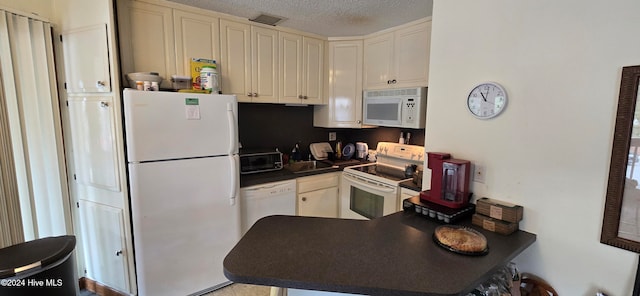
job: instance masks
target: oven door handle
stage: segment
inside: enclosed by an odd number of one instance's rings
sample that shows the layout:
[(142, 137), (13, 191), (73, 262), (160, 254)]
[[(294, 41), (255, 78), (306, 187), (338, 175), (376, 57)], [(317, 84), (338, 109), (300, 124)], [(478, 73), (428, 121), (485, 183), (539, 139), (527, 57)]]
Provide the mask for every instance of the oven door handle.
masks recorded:
[(345, 174), (344, 177), (349, 180), (353, 182), (357, 185), (360, 185), (367, 188), (379, 191), (390, 193), (396, 191), (396, 188), (389, 188), (388, 186), (378, 185), (374, 185), (368, 184), (372, 182), (373, 181), (370, 181)]

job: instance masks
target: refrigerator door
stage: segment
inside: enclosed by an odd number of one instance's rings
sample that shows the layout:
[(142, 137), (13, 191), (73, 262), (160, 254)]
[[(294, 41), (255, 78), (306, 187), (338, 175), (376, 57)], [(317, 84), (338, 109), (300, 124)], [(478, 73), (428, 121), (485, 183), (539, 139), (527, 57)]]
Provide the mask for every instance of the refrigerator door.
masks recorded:
[(235, 201), (239, 191), (238, 170), (239, 161), (237, 155), (227, 156), (129, 164), (132, 220), (139, 295), (187, 295), (229, 282), (223, 274), (223, 259), (240, 239), (240, 215), (239, 205)]
[(228, 95), (187, 94), (174, 92), (142, 91), (124, 89), (124, 108), (125, 128), (128, 162), (135, 162), (234, 154), (238, 153), (237, 110), (237, 101), (235, 96)]

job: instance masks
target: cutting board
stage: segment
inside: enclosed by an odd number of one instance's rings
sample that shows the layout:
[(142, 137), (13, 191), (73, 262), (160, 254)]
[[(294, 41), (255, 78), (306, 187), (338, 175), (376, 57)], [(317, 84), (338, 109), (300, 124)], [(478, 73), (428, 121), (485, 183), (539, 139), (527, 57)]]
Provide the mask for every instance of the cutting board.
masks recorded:
[(316, 160), (323, 160), (327, 159), (327, 152), (333, 152), (333, 150), (331, 146), (328, 142), (321, 142), (319, 143), (311, 143), (310, 145), (310, 149), (311, 153)]

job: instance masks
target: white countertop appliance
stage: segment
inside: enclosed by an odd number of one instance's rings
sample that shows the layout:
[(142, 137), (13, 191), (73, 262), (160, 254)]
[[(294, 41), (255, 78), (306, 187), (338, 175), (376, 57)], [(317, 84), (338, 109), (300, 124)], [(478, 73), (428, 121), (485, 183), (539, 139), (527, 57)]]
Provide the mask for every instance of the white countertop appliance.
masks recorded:
[(380, 90), (370, 90), (364, 91), (363, 104), (363, 123), (369, 125), (420, 129), (425, 128), (426, 118), (427, 87), (415, 87), (411, 88)]
[(128, 167), (138, 295), (180, 295), (201, 294), (229, 284), (223, 273), (223, 258), (240, 239), (240, 209), (236, 201), (239, 190), (239, 171), (237, 117), (237, 101), (234, 95), (212, 95), (124, 89), (124, 112)]
[(409, 175), (414, 171), (412, 165), (419, 166), (423, 165), (424, 157), (424, 147), (420, 146), (385, 142), (379, 142), (376, 149), (377, 159), (375, 163), (371, 163), (347, 167), (343, 170), (341, 183), (340, 198), (340, 218), (371, 219), (391, 214), (398, 211), (400, 192), (399, 184), (404, 181), (413, 178)]

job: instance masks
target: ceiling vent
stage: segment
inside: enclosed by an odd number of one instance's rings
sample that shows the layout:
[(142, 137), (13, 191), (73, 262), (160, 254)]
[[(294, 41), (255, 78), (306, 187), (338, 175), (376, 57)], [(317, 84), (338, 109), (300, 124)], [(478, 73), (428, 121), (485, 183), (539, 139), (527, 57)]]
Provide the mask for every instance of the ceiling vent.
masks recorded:
[(273, 26), (274, 26), (285, 19), (281, 17), (270, 15), (268, 15), (263, 13), (252, 19), (248, 20), (252, 21)]

